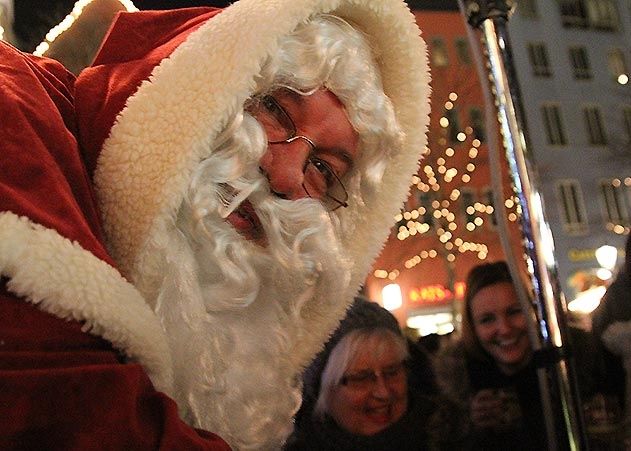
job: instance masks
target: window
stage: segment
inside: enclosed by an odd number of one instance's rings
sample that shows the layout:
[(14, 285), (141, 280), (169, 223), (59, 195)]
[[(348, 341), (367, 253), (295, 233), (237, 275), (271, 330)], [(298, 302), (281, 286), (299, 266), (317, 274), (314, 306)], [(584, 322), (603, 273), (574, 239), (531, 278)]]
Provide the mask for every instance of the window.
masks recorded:
[(626, 84), (628, 80), (628, 71), (623, 51), (620, 49), (613, 49), (608, 52), (608, 64), (610, 72), (612, 75), (613, 79), (621, 84)]
[(489, 213), (489, 217), (490, 221), (488, 222), (493, 226), (491, 227), (496, 227), (498, 223), (498, 215), (497, 211), (495, 207), (493, 191), (491, 188), (487, 188), (484, 192), (484, 196), (487, 205), (491, 207), (492, 211)]
[(576, 180), (564, 180), (557, 183), (557, 189), (560, 202), (559, 204), (561, 209), (560, 213), (563, 220), (565, 230), (570, 233), (583, 233), (587, 231), (587, 224), (584, 204), (579, 184)]
[(454, 107), (450, 109), (446, 109), (444, 113), (444, 117), (448, 120), (448, 125), (446, 129), (448, 138), (451, 143), (455, 143), (459, 142), (458, 135), (461, 131), (458, 116), (458, 110)]
[(589, 27), (597, 30), (616, 31), (618, 28), (618, 15), (615, 4), (615, 0), (559, 0), (561, 20), (564, 27), (578, 27), (585, 28)]
[(589, 63), (587, 50), (583, 47), (571, 47), (569, 50), (571, 63), (573, 68), (574, 76), (577, 79), (591, 79), (592, 77), (590, 65)]
[(538, 13), (537, 9), (536, 0), (520, 0), (517, 4), (517, 12), (523, 17), (529, 18), (533, 19), (538, 17)]
[(588, 106), (583, 109), (585, 123), (588, 134), (589, 143), (592, 145), (603, 145), (607, 143), (601, 112), (599, 108), (595, 106)]
[(559, 2), (561, 19), (564, 27), (585, 27), (588, 25), (587, 14), (584, 6), (582, 0), (560, 0)]
[(464, 65), (471, 65), (471, 59), (467, 40), (464, 38), (456, 38), (455, 43), (455, 47), (457, 56), (460, 63)]
[(431, 50), (430, 54), (432, 59), (433, 65), (437, 67), (446, 67), (449, 63), (448, 52), (444, 41), (442, 38), (438, 38), (434, 37), (436, 38), (432, 38), (431, 45)]
[[(467, 230), (472, 230), (474, 225), (475, 215), (475, 210), (474, 206), (475, 200), (473, 191), (466, 189), (461, 189), (461, 199), (462, 213), (464, 214)], [(470, 223), (473, 226), (469, 226)], [(472, 227), (471, 229), (468, 227)]]
[(548, 144), (555, 145), (565, 145), (567, 142), (565, 134), (560, 110), (557, 105), (543, 105), (542, 110), (544, 123)]
[(473, 137), (483, 142), (485, 141), (485, 136), (486, 136), (484, 116), (482, 110), (477, 107), (471, 107), (469, 111), (469, 118), (471, 126), (473, 130)]
[(588, 19), (589, 17), (589, 23), (592, 28), (600, 30), (615, 31), (618, 29), (618, 14), (613, 0), (586, 0)]
[(612, 180), (605, 180), (600, 182), (600, 190), (604, 207), (605, 219), (609, 224), (618, 225), (626, 225), (629, 221), (628, 211), (625, 202), (625, 191), (629, 188), (620, 183), (620, 180), (616, 179)]
[(631, 107), (624, 107), (623, 110), (623, 125), (626, 132), (626, 138), (627, 138), (626, 142), (627, 146), (630, 146), (629, 150), (631, 150)]
[(420, 192), (418, 195), (418, 200), (419, 222), (426, 224), (431, 228), (434, 224), (434, 218), (433, 213), (434, 209), (433, 205), (434, 197), (432, 193), (428, 192)]
[(531, 66), (533, 71), (533, 75), (538, 76), (543, 76), (547, 77), (551, 76), (551, 71), (546, 46), (542, 43), (532, 43), (528, 45), (528, 52)]

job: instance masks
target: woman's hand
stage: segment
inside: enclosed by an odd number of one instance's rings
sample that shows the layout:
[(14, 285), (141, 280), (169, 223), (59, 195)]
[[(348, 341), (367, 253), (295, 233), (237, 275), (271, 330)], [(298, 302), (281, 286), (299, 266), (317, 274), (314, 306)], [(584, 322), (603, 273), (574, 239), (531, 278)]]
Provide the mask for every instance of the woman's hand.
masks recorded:
[(500, 426), (504, 421), (503, 401), (498, 391), (489, 389), (485, 389), (477, 392), (471, 400), (470, 407), (470, 414), (471, 420), (474, 426), (480, 428), (490, 428)]

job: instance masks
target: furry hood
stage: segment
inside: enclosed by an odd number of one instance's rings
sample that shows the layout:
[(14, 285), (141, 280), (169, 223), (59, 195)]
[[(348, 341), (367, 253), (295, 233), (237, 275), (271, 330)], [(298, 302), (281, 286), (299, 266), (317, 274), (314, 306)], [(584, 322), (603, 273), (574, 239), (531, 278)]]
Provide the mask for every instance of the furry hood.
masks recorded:
[(366, 33), (377, 54), (386, 93), (391, 99), (405, 134), (404, 151), (390, 156), (379, 192), (368, 195), (364, 206), (352, 206), (336, 213), (346, 225), (343, 246), (356, 263), (347, 295), (347, 305), (362, 282), (386, 239), (393, 221), (408, 193), (411, 177), (417, 170), (419, 157), (425, 148), (429, 109), (429, 80), (426, 50), (412, 15), (403, 1), (365, 0), (240, 0), (224, 10), (198, 8), (165, 12), (122, 13), (109, 33), (93, 66), (82, 73), (77, 80), (77, 105), (79, 111), (81, 139), (95, 168), (95, 184), (109, 246), (124, 275), (132, 279), (141, 270), (140, 260), (150, 263), (141, 257), (144, 243), (159, 227), (160, 221), (170, 221), (180, 204), (194, 168), (207, 154), (210, 145), (232, 115), (252, 93), (255, 79), (267, 57), (276, 51), (279, 36), (286, 35), (315, 13), (334, 13), (357, 25)]
[(376, 54), (385, 92), (393, 102), (395, 113), (405, 135), (402, 151), (389, 155), (379, 191), (363, 193), (365, 203), (334, 212), (343, 224), (341, 246), (353, 262), (350, 284), (336, 299), (316, 301), (320, 308), (309, 310), (310, 334), (305, 334), (295, 361), (297, 370), (305, 366), (318, 350), (324, 337), (334, 329), (362, 283), (387, 237), (395, 216), (408, 194), (412, 175), (417, 171), (420, 157), (426, 147), (426, 135), (429, 119), (429, 77), (426, 50), (414, 17), (402, 0), (241, 0), (224, 9), (199, 8), (165, 11), (121, 13), (111, 29), (92, 67), (82, 71), (75, 84), (81, 143), (85, 151), (89, 171), (94, 171), (95, 187), (109, 249), (125, 277), (134, 282), (138, 275), (149, 273), (157, 266), (150, 252), (143, 252), (147, 242), (158, 237), (176, 215), (196, 165), (208, 155), (211, 144), (233, 115), (253, 93), (256, 78), (268, 56), (276, 52), (279, 37), (290, 33), (301, 23), (318, 13), (332, 13), (348, 20), (364, 32)]

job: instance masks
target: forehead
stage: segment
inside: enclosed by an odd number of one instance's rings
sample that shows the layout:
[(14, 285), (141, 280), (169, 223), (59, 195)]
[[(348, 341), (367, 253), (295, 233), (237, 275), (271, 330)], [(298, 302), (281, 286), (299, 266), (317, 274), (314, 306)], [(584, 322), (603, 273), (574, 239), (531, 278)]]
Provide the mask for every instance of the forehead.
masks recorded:
[(386, 336), (377, 336), (373, 335), (365, 340), (357, 349), (354, 358), (351, 359), (348, 366), (348, 371), (356, 371), (371, 368), (378, 368), (399, 362), (401, 356), (401, 349), (392, 337)]
[(288, 89), (282, 89), (275, 91), (273, 95), (290, 116), (299, 133), (303, 133), (309, 136), (321, 149), (335, 149), (342, 153), (349, 163), (354, 161), (358, 158), (359, 150), (359, 135), (351, 123), (345, 108), (343, 104), (335, 94), (326, 89), (322, 88), (309, 95), (304, 95)]
[(491, 310), (497, 310), (519, 303), (516, 291), (512, 283), (510, 282), (500, 282), (483, 288), (475, 295), (471, 301), (471, 313), (474, 314)]

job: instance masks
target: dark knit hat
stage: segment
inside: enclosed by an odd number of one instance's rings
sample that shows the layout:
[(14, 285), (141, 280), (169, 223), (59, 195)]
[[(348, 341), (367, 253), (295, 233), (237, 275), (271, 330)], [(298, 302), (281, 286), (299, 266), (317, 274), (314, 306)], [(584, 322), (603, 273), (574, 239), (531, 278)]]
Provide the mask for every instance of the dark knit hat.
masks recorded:
[(320, 379), (332, 351), (342, 338), (350, 332), (359, 329), (367, 329), (386, 328), (391, 330), (397, 334), (402, 335), (401, 329), (397, 320), (390, 312), (376, 303), (357, 296), (338, 327), (325, 345), (323, 350), (317, 355), (305, 372), (303, 376), (304, 389), (303, 390), (303, 398), (306, 404), (310, 404), (316, 400), (318, 396), (320, 388)]

